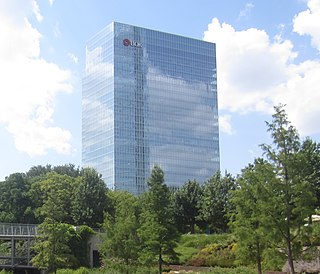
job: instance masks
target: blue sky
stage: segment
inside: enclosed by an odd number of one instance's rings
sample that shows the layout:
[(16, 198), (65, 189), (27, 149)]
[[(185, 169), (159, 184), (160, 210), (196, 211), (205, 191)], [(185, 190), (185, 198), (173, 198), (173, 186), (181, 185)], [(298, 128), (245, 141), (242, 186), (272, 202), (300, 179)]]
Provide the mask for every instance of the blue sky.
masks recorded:
[(320, 89), (320, 0), (271, 0), (267, 1), (217, 0), (165, 0), (159, 1), (135, 0), (0, 0), (0, 152), (0, 181), (13, 172), (25, 172), (34, 165), (55, 165), (69, 163), (81, 166), (81, 78), (84, 67), (86, 41), (97, 32), (112, 21), (117, 21), (209, 41), (217, 43), (218, 82), (219, 104), (221, 169), (230, 171), (234, 176), (256, 157), (262, 155), (258, 144), (271, 142), (266, 131), (265, 120), (270, 121), (274, 105), (281, 103), (286, 104), (286, 110), (293, 125), (297, 127), (302, 139), (308, 136), (319, 142), (320, 137)]

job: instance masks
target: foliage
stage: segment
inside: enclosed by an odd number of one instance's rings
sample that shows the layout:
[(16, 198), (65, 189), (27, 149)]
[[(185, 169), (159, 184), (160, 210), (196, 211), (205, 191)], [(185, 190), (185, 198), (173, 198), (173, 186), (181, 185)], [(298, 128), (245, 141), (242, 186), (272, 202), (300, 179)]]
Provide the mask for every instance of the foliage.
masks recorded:
[[(210, 259), (212, 264), (214, 263), (213, 260), (215, 259), (210, 252), (206, 252), (209, 250), (207, 248), (213, 245), (217, 246), (222, 247), (226, 247), (225, 255), (229, 258), (234, 257), (234, 249), (232, 252), (233, 256), (228, 248), (228, 247), (234, 245), (235, 239), (232, 234), (209, 234), (211, 235), (203, 234), (185, 234), (181, 236), (181, 237), (175, 250), (178, 254), (180, 264), (205, 265), (210, 265)], [(232, 262), (233, 264), (234, 258), (233, 258)], [(221, 248), (219, 249), (225, 249)]]
[(47, 218), (66, 223), (72, 224), (71, 211), (72, 213), (72, 202), (74, 194), (74, 190), (78, 180), (66, 175), (62, 175), (52, 172), (45, 175), (44, 180), (39, 181), (39, 187), (42, 194), (41, 198), (43, 199), (42, 206), (38, 210), (38, 214)]
[(211, 269), (209, 273), (208, 271), (208, 274), (256, 274), (256, 270), (253, 269), (248, 267), (244, 267), (230, 268), (214, 267), (216, 268)]
[(36, 243), (34, 244), (33, 248), (36, 254), (32, 260), (33, 265), (41, 269), (45, 269), (49, 272), (55, 272), (59, 268), (67, 267), (71, 267), (76, 264), (76, 260), (72, 254), (70, 249), (68, 245), (68, 242), (71, 237), (70, 230), (72, 229), (70, 225), (61, 223), (56, 221), (52, 219), (46, 218), (44, 222), (38, 227), (38, 235), (36, 239)]
[(76, 168), (74, 164), (69, 163), (69, 164), (55, 166), (53, 167), (50, 165), (43, 166), (39, 165), (31, 167), (27, 173), (26, 174), (27, 178), (30, 179), (38, 177), (42, 177), (46, 175), (47, 173), (54, 172), (61, 175), (66, 175), (75, 178), (79, 176), (80, 176), (80, 171), (79, 167)]
[(214, 244), (207, 245), (207, 246), (199, 251), (196, 255), (192, 257), (188, 264), (195, 266), (214, 266), (227, 267), (231, 267), (235, 266), (235, 251), (236, 247), (235, 243), (231, 243), (227, 245), (218, 244), (214, 243)]
[(316, 199), (314, 201), (314, 208), (320, 208), (320, 144), (312, 141), (309, 137), (302, 143), (300, 153), (303, 158), (303, 164), (300, 168), (300, 173), (302, 177), (307, 179), (311, 186)]
[(235, 180), (230, 174), (226, 173), (224, 177), (222, 177), (220, 172), (217, 172), (212, 178), (205, 183), (203, 190), (203, 195), (200, 201), (200, 217), (207, 222), (211, 232), (219, 233), (228, 231), (228, 218), (227, 213), (231, 210), (230, 199), (230, 191), (236, 188)]
[(30, 205), (30, 201), (27, 195), (27, 192), (29, 188), (26, 178), (25, 174), (21, 173), (14, 173), (4, 179), (6, 180), (0, 183), (0, 222), (22, 223), (30, 221), (28, 211), (28, 206)]
[(291, 273), (294, 273), (293, 259), (298, 255), (301, 248), (301, 242), (299, 238), (304, 232), (305, 218), (313, 213), (314, 197), (312, 190), (311, 185), (301, 172), (301, 169), (305, 163), (305, 158), (301, 157), (299, 136), (295, 128), (289, 122), (283, 106), (276, 107), (272, 122), (267, 124), (268, 130), (271, 134), (273, 145), (261, 145), (267, 158), (274, 167), (274, 171), (276, 175), (277, 181), (271, 181), (267, 190), (269, 197), (269, 201), (267, 205), (266, 210), (269, 214), (268, 224), (271, 229), (270, 232), (273, 232), (272, 238), (276, 246), (281, 247), (287, 256)]
[(9, 270), (2, 269), (0, 272), (0, 274), (12, 274), (12, 271), (7, 271)]
[[(114, 266), (111, 266), (98, 269), (89, 269), (81, 267), (81, 268), (75, 270), (71, 269), (60, 269), (56, 272), (59, 274), (124, 274), (127, 272), (120, 269), (118, 264)], [(157, 269), (153, 267), (136, 266), (132, 266), (131, 265), (129, 274), (155, 274), (157, 273)]]
[(77, 266), (82, 266), (89, 267), (90, 263), (90, 257), (88, 247), (88, 242), (92, 235), (96, 234), (95, 233), (90, 227), (83, 225), (82, 226), (76, 227), (76, 229), (69, 230), (71, 237), (68, 242), (68, 246), (69, 246), (74, 257), (76, 258)]
[(196, 224), (200, 225), (198, 216), (199, 214), (199, 210), (198, 205), (202, 194), (202, 190), (199, 184), (195, 181), (189, 181), (186, 183), (173, 194), (174, 204), (174, 217), (176, 225), (180, 233), (186, 233), (191, 232), (193, 235), (195, 232), (195, 226)]
[(72, 236), (71, 234), (73, 229), (70, 225), (62, 222), (68, 219), (68, 210), (70, 207), (70, 199), (74, 186), (74, 180), (70, 177), (66, 175), (60, 175), (53, 172), (45, 175), (46, 179), (40, 182), (40, 188), (45, 194), (44, 202), (41, 208), (39, 208), (39, 214), (45, 218), (43, 223), (38, 227), (38, 234), (34, 248), (36, 255), (32, 260), (34, 265), (41, 269), (46, 269), (50, 272), (56, 272), (57, 268), (70, 267), (78, 264), (68, 244), (69, 241)]
[(192, 235), (190, 234), (186, 234), (182, 235), (180, 239), (179, 244), (185, 246), (192, 247), (200, 249), (205, 247), (207, 245), (214, 243), (221, 244), (225, 244), (233, 242), (235, 239), (233, 235), (228, 233), (225, 233), (221, 234), (196, 234)]
[(104, 223), (105, 235), (101, 250), (104, 255), (104, 261), (106, 265), (110, 265), (112, 263), (119, 266), (123, 272), (126, 268), (128, 272), (132, 265), (134, 265), (138, 258), (139, 244), (139, 239), (137, 234), (139, 209), (138, 202), (138, 198), (127, 192), (119, 192), (115, 191), (113, 195), (115, 207), (114, 215), (106, 214), (105, 222)]
[(51, 165), (41, 166), (42, 165), (38, 165), (30, 168), (29, 170), (26, 174), (27, 178), (30, 179), (38, 177), (40, 177), (44, 176), (48, 173), (52, 171), (52, 169)]
[(145, 263), (150, 265), (158, 261), (159, 273), (162, 274), (162, 265), (164, 260), (164, 256), (167, 256), (172, 259), (176, 258), (176, 254), (174, 251), (174, 247), (176, 246), (179, 235), (174, 225), (173, 216), (173, 211), (168, 187), (164, 183), (164, 176), (163, 172), (159, 166), (155, 166), (148, 181), (148, 185), (149, 189), (142, 198), (143, 204), (142, 211), (140, 215), (140, 220), (141, 224), (138, 230), (138, 235), (142, 241), (142, 245), (140, 255), (140, 260)]
[(80, 224), (87, 225), (91, 227), (99, 227), (103, 223), (103, 219), (104, 211), (106, 210), (108, 201), (107, 200), (107, 189), (104, 182), (101, 177), (94, 169), (90, 168), (84, 168), (81, 172), (81, 177), (77, 184), (75, 188), (74, 198), (72, 204), (72, 215), (74, 223), (79, 225)]
[(256, 159), (254, 163), (243, 169), (242, 173), (238, 179), (239, 187), (233, 193), (231, 201), (234, 205), (235, 209), (231, 218), (230, 225), (237, 239), (237, 256), (241, 261), (246, 263), (251, 262), (256, 263), (258, 268), (258, 273), (262, 274), (262, 255), (268, 244), (268, 230), (266, 229), (268, 225), (268, 220), (267, 216), (269, 213), (266, 209), (266, 207), (269, 202), (269, 192), (267, 189), (269, 184), (276, 179), (273, 166), (264, 160), (262, 159)]

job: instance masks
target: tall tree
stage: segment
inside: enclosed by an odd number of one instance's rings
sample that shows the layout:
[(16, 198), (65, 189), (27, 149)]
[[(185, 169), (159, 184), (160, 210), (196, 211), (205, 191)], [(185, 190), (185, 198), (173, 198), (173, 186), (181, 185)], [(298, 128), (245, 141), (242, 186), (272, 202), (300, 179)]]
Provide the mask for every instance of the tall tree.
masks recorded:
[(32, 260), (33, 265), (40, 269), (46, 270), (50, 273), (51, 272), (57, 273), (56, 272), (58, 268), (65, 268), (72, 267), (75, 263), (76, 259), (73, 255), (68, 243), (71, 237), (70, 230), (74, 230), (71, 226), (67, 224), (55, 221), (54, 219), (46, 218), (44, 222), (38, 226), (38, 235), (34, 244), (33, 249), (36, 253)]
[(174, 217), (176, 225), (180, 232), (183, 233), (191, 232), (193, 235), (195, 232), (195, 225), (200, 223), (198, 216), (199, 214), (199, 209), (198, 205), (202, 194), (202, 190), (199, 184), (195, 181), (188, 181), (179, 189), (173, 193), (174, 207)]
[(174, 251), (179, 235), (174, 225), (172, 204), (170, 198), (170, 193), (168, 188), (164, 182), (164, 174), (162, 170), (159, 166), (155, 166), (152, 171), (148, 183), (149, 190), (145, 194), (143, 198), (143, 206), (140, 218), (141, 225), (138, 231), (138, 235), (142, 240), (142, 247), (140, 255), (141, 260), (147, 263), (151, 263), (158, 262), (159, 270), (159, 274), (162, 274), (162, 267), (165, 256), (175, 257), (177, 255)]
[(104, 182), (101, 177), (94, 169), (90, 168), (84, 168), (81, 172), (81, 178), (75, 188), (74, 199), (72, 205), (72, 216), (75, 224), (82, 225), (87, 225), (91, 227), (99, 227), (103, 223), (104, 213), (106, 211), (108, 206), (107, 189)]
[(70, 177), (66, 175), (61, 175), (53, 172), (46, 175), (46, 180), (42, 181), (40, 186), (45, 193), (45, 198), (42, 206), (38, 212), (44, 217), (44, 222), (39, 227), (39, 231), (34, 249), (36, 253), (35, 257), (33, 259), (33, 264), (41, 269), (46, 269), (50, 272), (56, 272), (57, 269), (63, 267), (70, 267), (75, 259), (68, 245), (71, 236), (69, 230), (70, 225), (65, 223), (68, 222), (70, 213), (68, 209), (71, 207), (71, 199), (74, 186), (74, 180)]
[(30, 216), (28, 213), (28, 208), (31, 202), (27, 194), (29, 187), (26, 177), (24, 173), (14, 173), (5, 178), (6, 181), (0, 182), (0, 222), (12, 222), (19, 223), (30, 222)]
[(80, 178), (76, 178), (76, 179), (66, 175), (61, 175), (54, 172), (50, 172), (44, 176), (35, 178), (32, 184), (30, 189), (29, 194), (32, 200), (34, 200), (35, 215), (38, 217), (39, 222), (43, 222), (45, 218), (50, 213), (47, 209), (46, 203), (49, 201), (49, 197), (54, 198), (57, 200), (57, 207), (59, 210), (59, 215), (56, 215), (56, 220), (66, 223), (70, 224), (74, 224), (72, 217), (72, 205), (74, 197), (75, 188)]
[(115, 209), (113, 216), (107, 213), (104, 223), (104, 228), (106, 232), (102, 246), (102, 250), (107, 264), (110, 260), (115, 261), (120, 265), (124, 265), (126, 273), (129, 273), (129, 266), (135, 263), (138, 258), (139, 246), (139, 239), (137, 234), (137, 230), (139, 225), (139, 213), (138, 198), (127, 192), (122, 192), (114, 191), (112, 196), (114, 201)]
[(228, 217), (227, 215), (230, 209), (230, 200), (231, 190), (235, 189), (236, 185), (234, 177), (231, 174), (227, 173), (222, 177), (220, 172), (218, 172), (204, 184), (203, 189), (203, 194), (202, 198), (200, 202), (200, 217), (205, 221), (206, 221), (211, 231), (220, 233), (221, 232), (226, 232), (228, 228)]
[(314, 208), (320, 208), (320, 144), (308, 138), (303, 141), (300, 152), (302, 157), (303, 163), (300, 168), (301, 175), (308, 180), (312, 187), (312, 191), (313, 191), (316, 197)]
[(232, 192), (231, 202), (234, 206), (234, 210), (231, 216), (230, 225), (237, 239), (237, 255), (241, 261), (246, 263), (251, 262), (256, 262), (259, 274), (262, 274), (262, 257), (263, 251), (268, 247), (268, 231), (267, 216), (269, 213), (266, 209), (266, 205), (269, 201), (268, 190), (270, 182), (276, 180), (273, 166), (264, 160), (262, 159), (256, 159), (253, 165), (251, 164), (241, 171), (242, 173), (237, 180), (238, 184), (238, 188)]
[(299, 241), (295, 241), (300, 236), (304, 226), (306, 217), (312, 214), (314, 197), (309, 184), (301, 173), (301, 166), (305, 163), (300, 155), (300, 142), (298, 134), (296, 130), (291, 124), (287, 117), (283, 105), (275, 107), (272, 123), (267, 122), (267, 127), (273, 141), (272, 145), (261, 145), (268, 160), (273, 164), (278, 182), (270, 185), (269, 195), (271, 199), (267, 210), (270, 214), (270, 222), (275, 229), (275, 238), (280, 235), (285, 245), (285, 250), (290, 268), (291, 273), (294, 274), (294, 250), (299, 250)]
[(52, 171), (52, 169), (51, 165), (41, 166), (42, 165), (38, 165), (30, 168), (28, 172), (26, 174), (28, 178), (29, 179), (46, 175), (47, 173)]
[(70, 163), (69, 164), (54, 166), (52, 170), (53, 171), (61, 175), (66, 175), (75, 178), (79, 176), (80, 176), (81, 171), (80, 171), (79, 167), (75, 167), (75, 165)]

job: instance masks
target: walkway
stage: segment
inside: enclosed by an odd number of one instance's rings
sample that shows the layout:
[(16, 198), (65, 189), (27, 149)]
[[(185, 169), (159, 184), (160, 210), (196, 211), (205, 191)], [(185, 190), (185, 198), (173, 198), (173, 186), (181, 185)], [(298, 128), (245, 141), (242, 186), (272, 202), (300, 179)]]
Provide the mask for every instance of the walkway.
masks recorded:
[(0, 268), (32, 268), (31, 260), (32, 256), (31, 246), (34, 239), (37, 234), (37, 226), (28, 224), (20, 224), (0, 223)]

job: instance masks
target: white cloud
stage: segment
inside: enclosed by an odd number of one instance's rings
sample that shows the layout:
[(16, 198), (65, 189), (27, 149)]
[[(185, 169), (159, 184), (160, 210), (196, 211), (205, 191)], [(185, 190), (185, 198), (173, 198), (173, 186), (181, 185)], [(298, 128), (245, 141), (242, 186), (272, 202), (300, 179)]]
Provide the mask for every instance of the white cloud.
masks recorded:
[(25, 152), (31, 156), (46, 154), (49, 149), (56, 151), (58, 153), (69, 153), (71, 149), (70, 141), (71, 137), (70, 132), (53, 125), (54, 103), (54, 99), (58, 92), (72, 92), (72, 86), (70, 80), (71, 76), (70, 72), (59, 68), (56, 64), (48, 62), (41, 57), (40, 52), (40, 42), (41, 34), (29, 22), (28, 18), (32, 13), (37, 19), (42, 18), (36, 1), (22, 1), (29, 4), (20, 5), (21, 1), (17, 0), (15, 1), (11, 0), (9, 5), (2, 5), (3, 1), (0, 5), (0, 75), (2, 75), (0, 83), (0, 122), (12, 135), (14, 139), (16, 147), (19, 151)]
[(225, 133), (229, 135), (232, 135), (234, 132), (231, 125), (231, 115), (220, 115), (219, 118), (219, 127), (220, 131)]
[(245, 7), (241, 10), (239, 14), (239, 18), (246, 17), (250, 14), (251, 11), (254, 7), (255, 6), (251, 3), (246, 3)]
[(293, 45), (291, 41), (285, 40), (281, 37), (277, 35), (273, 41), (264, 30), (254, 29), (254, 28), (242, 31), (236, 31), (231, 25), (224, 23), (221, 24), (215, 17), (208, 26), (208, 30), (204, 34), (204, 40), (215, 42), (217, 46), (218, 85), (219, 105), (220, 109), (240, 113), (258, 112), (265, 113), (269, 113), (273, 112), (273, 106), (282, 103), (287, 105), (286, 109), (290, 119), (302, 134), (309, 134), (320, 133), (320, 126), (319, 122), (320, 110), (316, 105), (320, 98), (320, 94), (316, 89), (320, 84), (319, 72), (320, 64), (318, 61), (308, 61), (298, 64), (293, 64), (297, 53), (293, 51)]
[(78, 64), (79, 59), (78, 58), (75, 54), (71, 53), (68, 53), (68, 56), (74, 64)]
[(50, 7), (51, 6), (52, 6), (55, 0), (49, 0)]
[(293, 18), (293, 30), (294, 31), (301, 35), (307, 35), (311, 36), (312, 45), (320, 51), (320, 0), (309, 0), (307, 1), (308, 9), (305, 11), (301, 12)]

